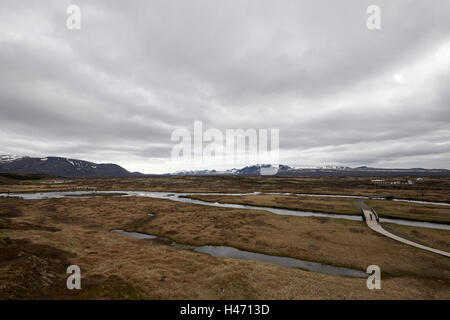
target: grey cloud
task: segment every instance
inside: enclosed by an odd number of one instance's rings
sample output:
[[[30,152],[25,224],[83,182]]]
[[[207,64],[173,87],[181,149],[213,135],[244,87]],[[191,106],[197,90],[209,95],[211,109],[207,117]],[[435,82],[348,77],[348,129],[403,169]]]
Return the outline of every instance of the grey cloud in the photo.
[[[72,31],[65,29],[66,7],[72,2],[44,0],[38,2],[18,1],[2,1],[0,5],[0,129],[4,138],[0,140],[0,153],[19,151],[31,154],[63,153],[81,157],[91,157],[110,162],[118,161],[127,167],[126,154],[130,155],[130,167],[142,166],[144,172],[166,172],[163,159],[169,160],[171,131],[182,126],[191,128],[194,120],[203,120],[207,128],[280,128],[281,159],[296,161],[294,153],[309,155],[312,161],[383,164],[383,160],[406,167],[414,157],[423,167],[438,165],[448,168],[448,123],[450,119],[449,70],[441,69],[427,76],[428,69],[419,69],[404,87],[391,88],[386,79],[403,69],[416,68],[416,63],[432,55],[438,46],[450,45],[450,5],[443,1],[378,1],[382,14],[382,31],[370,31],[365,27],[366,9],[372,1],[347,0],[343,1],[239,1],[198,0],[186,1],[76,1],[82,11],[82,30]],[[408,147],[397,149],[403,141],[408,141]],[[414,81],[422,80],[423,87],[418,88]],[[381,98],[373,95],[373,91],[379,91]]]

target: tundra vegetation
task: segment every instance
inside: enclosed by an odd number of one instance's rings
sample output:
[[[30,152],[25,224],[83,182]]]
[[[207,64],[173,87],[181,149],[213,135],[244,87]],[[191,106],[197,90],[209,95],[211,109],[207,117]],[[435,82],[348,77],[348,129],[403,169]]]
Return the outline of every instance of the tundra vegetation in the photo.
[[[7,299],[450,299],[450,259],[393,241],[370,230],[363,222],[321,217],[301,217],[276,215],[263,210],[248,210],[205,206],[160,199],[100,195],[92,198],[25,200],[17,198],[0,198],[0,299]],[[108,179],[76,179],[66,184],[42,184],[8,177],[0,187],[0,191],[23,192],[59,190],[145,190],[179,192],[283,192],[329,194],[392,195],[397,198],[437,201],[449,201],[449,180],[429,177],[421,186],[375,186],[366,178],[203,177],[159,177]],[[152,234],[184,244],[196,245],[224,245],[255,252],[296,258],[366,271],[369,265],[381,266],[382,290],[367,290],[365,279],[327,275],[260,262],[214,257],[187,249],[171,246],[170,242],[159,239],[135,239],[109,231],[116,229]],[[291,196],[257,194],[241,196],[195,196],[207,201],[229,202],[356,215],[360,212],[353,204],[354,199]],[[376,208],[380,215],[449,223],[450,207],[394,202],[386,200],[366,200],[367,204]],[[450,251],[450,231],[388,224],[384,228],[404,237],[441,250]],[[82,274],[81,290],[67,290],[66,285],[66,267],[74,264],[80,266]]]

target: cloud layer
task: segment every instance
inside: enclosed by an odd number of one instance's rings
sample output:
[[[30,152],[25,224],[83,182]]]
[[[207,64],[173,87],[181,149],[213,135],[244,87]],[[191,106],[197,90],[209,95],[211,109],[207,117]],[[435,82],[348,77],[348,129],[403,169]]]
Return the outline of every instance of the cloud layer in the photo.
[[[74,1],[81,8],[81,30],[68,30],[66,9],[73,1],[44,1],[2,0],[0,7],[0,154],[58,155],[102,162],[115,162],[132,171],[165,172],[189,168],[170,162],[171,132],[180,127],[192,128],[194,120],[202,120],[206,128],[217,128],[224,131],[228,128],[280,128],[280,161],[291,165],[318,164],[364,165],[390,167],[430,167],[450,168],[450,4],[446,1],[376,1],[381,8],[382,28],[377,31],[368,30],[366,9],[374,1],[233,0],[229,1],[209,0],[94,1],[80,0]]]

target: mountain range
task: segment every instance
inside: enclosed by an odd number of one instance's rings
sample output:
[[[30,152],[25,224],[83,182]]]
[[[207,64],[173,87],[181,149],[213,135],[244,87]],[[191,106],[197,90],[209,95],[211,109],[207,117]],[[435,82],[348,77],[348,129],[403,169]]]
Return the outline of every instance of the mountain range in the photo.
[[[41,158],[25,156],[0,155],[0,173],[9,174],[38,174],[51,176],[80,178],[85,177],[91,178],[114,177],[124,177],[143,176],[143,174],[136,172],[130,172],[117,164],[109,163],[104,163],[100,164],[82,160],[59,157],[49,157]],[[286,165],[279,165],[276,176],[374,176],[378,177],[397,176],[450,176],[450,170],[444,169],[425,169],[421,168],[399,169],[395,169],[375,168],[364,166],[353,168],[346,166],[300,167],[293,167]],[[216,170],[187,170],[164,174],[167,176],[184,176],[188,175],[207,176],[215,176],[219,175],[228,176],[259,176],[261,173],[261,168],[267,168],[271,165],[253,165],[240,168],[235,168],[222,171]]]
[[[279,165],[279,166],[276,176],[358,176],[375,176],[379,177],[398,176],[450,176],[450,170],[444,169],[435,169],[413,168],[404,169],[400,168],[395,169],[377,168],[362,166],[353,168],[346,166],[300,167],[293,167],[286,165]],[[257,165],[247,166],[240,169],[235,168],[223,171],[211,170],[195,170],[179,171],[167,174],[168,175],[227,175],[250,176],[257,176],[261,174],[261,167],[270,167],[270,165]]]
[[[136,176],[141,174],[139,173],[132,173],[120,166],[112,163],[100,164],[82,160],[59,157],[53,157],[37,158],[24,156],[0,155],[0,173],[31,174],[42,174],[51,176],[70,177],[117,177]]]

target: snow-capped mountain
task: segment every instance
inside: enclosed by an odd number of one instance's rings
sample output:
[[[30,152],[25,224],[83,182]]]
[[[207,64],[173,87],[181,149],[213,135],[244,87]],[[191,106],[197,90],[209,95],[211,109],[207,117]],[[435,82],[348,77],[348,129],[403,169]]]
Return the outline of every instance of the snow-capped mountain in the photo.
[[[404,169],[400,168],[396,169],[378,168],[374,168],[363,166],[353,168],[346,166],[327,165],[321,166],[299,166],[293,167],[286,165],[279,165],[278,170],[273,174],[277,176],[363,176],[446,176],[450,176],[450,170],[444,169],[430,169],[416,168]],[[233,168],[225,171],[207,170],[193,170],[179,171],[170,175],[227,175],[250,176],[257,176],[261,175],[261,168],[271,166],[269,165],[254,165],[250,166],[247,166],[240,169]]]
[[[23,156],[4,155],[0,155],[0,172],[5,173],[43,174],[52,176],[75,177],[119,177],[136,175],[139,173],[131,173],[117,164],[99,164],[82,160],[57,157],[51,157],[39,158]]]
[[[261,171],[261,168],[267,168],[271,165],[254,165],[252,166],[247,166],[240,169],[236,168],[228,169],[223,171],[213,170],[215,169],[209,170],[206,169],[202,170],[184,170],[175,172],[168,175],[260,175]],[[280,165],[278,170],[283,170],[285,171],[291,169],[289,166],[284,165]]]
[[[23,158],[23,156],[17,155],[0,155],[0,163],[8,163],[14,161],[18,159]]]

